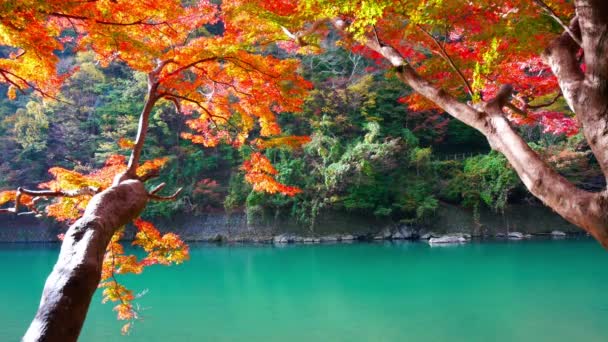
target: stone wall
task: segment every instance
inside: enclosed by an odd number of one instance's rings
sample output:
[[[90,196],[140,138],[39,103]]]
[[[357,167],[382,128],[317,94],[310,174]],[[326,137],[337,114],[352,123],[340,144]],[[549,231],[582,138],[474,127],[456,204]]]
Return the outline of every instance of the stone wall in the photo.
[[[299,236],[323,236],[351,234],[355,236],[371,236],[388,228],[394,227],[395,223],[370,217],[344,213],[325,213],[319,217],[314,227],[302,227],[291,221],[280,219],[274,219],[263,222],[248,222],[245,213],[211,213],[200,216],[177,216],[170,219],[158,219],[153,221],[162,232],[171,231],[176,232],[186,240],[191,241],[232,240],[266,240],[280,234],[291,234]],[[435,214],[435,220],[423,227],[413,227],[418,230],[435,232],[440,234],[455,232],[493,236],[497,233],[506,233],[516,231],[533,234],[548,233],[554,230],[578,233],[582,231],[564,220],[549,209],[541,206],[519,205],[512,205],[503,213],[497,213],[487,210],[480,211],[477,224],[472,210],[446,204],[442,204]],[[57,235],[65,231],[65,226],[51,221],[28,216],[1,215],[0,220],[0,242],[44,242],[57,241]],[[126,237],[131,238],[135,229],[128,226]]]

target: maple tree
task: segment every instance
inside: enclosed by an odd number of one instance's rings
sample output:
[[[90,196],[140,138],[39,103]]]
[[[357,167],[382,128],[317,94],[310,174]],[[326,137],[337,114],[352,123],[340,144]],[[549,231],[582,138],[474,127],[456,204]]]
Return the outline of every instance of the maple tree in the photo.
[[[170,233],[162,235],[152,224],[138,219],[149,201],[170,201],[177,197],[181,189],[169,196],[158,195],[165,183],[148,190],[143,183],[156,177],[167,158],[141,161],[151,110],[160,102],[171,102],[177,111],[187,116],[190,130],[181,136],[203,146],[214,146],[223,143],[238,147],[249,143],[254,151],[242,167],[256,190],[293,196],[300,190],[280,183],[276,179],[277,172],[260,150],[270,147],[283,146],[294,148],[307,142],[309,138],[283,136],[276,117],[278,113],[298,110],[310,85],[297,73],[298,61],[291,59],[280,59],[264,51],[283,32],[266,20],[252,16],[241,10],[242,2],[235,1],[216,4],[210,1],[140,1],[136,3],[116,0],[81,1],[5,1],[0,3],[0,36],[3,54],[0,60],[0,82],[8,86],[8,97],[13,100],[20,94],[35,94],[46,100],[64,101],[59,94],[60,85],[76,70],[58,68],[57,50],[92,51],[99,64],[123,63],[133,70],[147,74],[147,90],[135,140],[121,139],[118,143],[121,148],[130,150],[130,158],[118,155],[110,156],[103,167],[87,174],[56,167],[49,170],[54,179],[40,185],[40,190],[22,189],[0,192],[0,205],[11,205],[0,212],[19,214],[41,214],[44,207],[47,215],[72,223],[65,234],[57,263],[47,280],[37,314],[24,337],[26,341],[75,341],[80,333],[92,295],[97,287],[103,287],[104,302],[113,300],[119,319],[127,321],[122,331],[127,331],[138,314],[132,303],[135,295],[116,280],[115,274],[140,273],[148,265],[181,263],[188,258],[188,248],[177,235]],[[147,252],[143,260],[126,253],[120,241],[126,224],[134,220],[137,231],[133,244]]]
[[[605,56],[608,51],[608,3],[600,0],[503,1],[483,0],[429,0],[407,1],[390,0],[366,1],[282,0],[271,4],[259,2],[260,8],[271,13],[267,17],[283,28],[292,45],[290,50],[321,48],[320,42],[330,31],[342,35],[342,45],[372,58],[416,92],[401,100],[413,110],[439,109],[481,132],[488,140],[491,147],[504,155],[530,192],[566,219],[582,228],[608,249],[608,191],[590,192],[579,188],[551,168],[518,134],[513,125],[540,123],[546,132],[570,135],[582,132],[604,174],[608,177],[608,68]]]

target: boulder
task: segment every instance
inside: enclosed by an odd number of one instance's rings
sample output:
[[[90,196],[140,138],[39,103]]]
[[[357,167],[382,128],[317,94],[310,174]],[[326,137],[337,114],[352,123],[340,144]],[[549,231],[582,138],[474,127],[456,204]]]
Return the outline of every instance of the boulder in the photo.
[[[284,244],[289,243],[289,238],[286,234],[282,234],[273,237],[273,243],[278,244]]]
[[[390,239],[392,238],[392,234],[389,228],[386,228],[377,234],[373,236],[373,240],[385,240]]]
[[[443,235],[445,236],[438,237],[434,237],[430,238],[428,242],[432,245],[435,244],[455,244],[466,243],[467,239],[461,236],[455,235]]]
[[[333,235],[329,235],[331,236],[325,236],[320,238],[320,241],[323,242],[334,242],[338,241],[338,237]]]
[[[352,235],[349,234],[341,236],[340,240],[343,241],[351,241],[355,240],[355,237]]]
[[[511,240],[520,240],[524,238],[524,234],[520,232],[509,232],[508,234],[508,238]]]
[[[472,236],[470,235],[472,234],[464,233],[452,233],[454,234],[449,234],[449,235],[458,237],[462,237],[468,240],[470,240]]]
[[[388,228],[386,228],[378,235],[382,236],[383,239],[390,239],[392,235],[392,233],[390,229]]]
[[[433,232],[429,232],[427,233],[426,233],[421,236],[420,237],[421,240],[428,240],[432,238],[438,238],[442,235],[439,235]]]
[[[393,239],[396,233],[399,233],[400,239],[412,239],[416,237],[418,235],[416,231],[412,228],[406,225],[401,225],[397,230],[395,234],[393,234]]]
[[[391,239],[396,240],[406,239],[405,238],[405,237],[402,233],[402,232],[398,230],[391,235]]]
[[[228,242],[228,238],[225,236],[221,234],[217,234],[215,237],[210,240],[211,242],[222,243]]]
[[[305,237],[302,242],[305,243],[313,243],[314,241],[315,240],[311,237]]]
[[[551,232],[551,236],[554,237],[565,237],[567,234],[565,232],[557,230],[554,230]]]

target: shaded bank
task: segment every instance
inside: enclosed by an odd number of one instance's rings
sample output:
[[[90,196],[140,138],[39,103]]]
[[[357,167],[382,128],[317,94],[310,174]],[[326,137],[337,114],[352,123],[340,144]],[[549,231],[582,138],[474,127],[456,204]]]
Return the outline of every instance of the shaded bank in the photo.
[[[199,216],[177,216],[170,219],[158,219],[154,221],[161,230],[178,232],[186,241],[206,241],[225,240],[230,241],[271,239],[274,235],[291,234],[304,237],[322,237],[335,235],[374,236],[387,230],[391,231],[398,227],[397,223],[372,217],[341,213],[327,213],[321,216],[315,228],[304,227],[285,219],[275,218],[250,222],[244,213],[210,213]],[[511,205],[502,213],[497,213],[487,210],[480,210],[478,220],[472,211],[457,206],[442,204],[435,213],[433,222],[423,225],[416,225],[409,227],[421,235],[430,231],[440,234],[457,232],[481,236],[494,236],[501,233],[506,234],[514,231],[530,234],[547,234],[556,229],[569,233],[581,233],[578,229],[545,207],[524,205]],[[65,228],[54,222],[29,216],[2,216],[0,220],[0,242],[44,242],[57,241],[57,235],[65,232]]]

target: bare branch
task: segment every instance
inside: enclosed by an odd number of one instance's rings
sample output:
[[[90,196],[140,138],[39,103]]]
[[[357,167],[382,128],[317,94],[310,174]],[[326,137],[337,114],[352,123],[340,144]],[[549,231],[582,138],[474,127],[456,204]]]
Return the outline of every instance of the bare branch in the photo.
[[[183,189],[184,188],[179,188],[173,195],[169,196],[163,196],[157,195],[153,193],[148,193],[148,197],[150,200],[157,201],[174,201],[181,192]]]
[[[219,59],[221,57],[213,56],[211,57],[200,59],[180,67],[173,71],[167,74],[167,76],[172,76],[190,68],[193,67],[197,66],[199,64],[204,63],[210,61],[215,61]]]
[[[159,98],[157,92],[159,84],[157,78],[158,73],[165,64],[158,65],[160,66],[148,75],[148,87],[147,98],[144,107],[141,112],[138,126],[138,130],[134,146],[130,157],[125,175],[131,178],[137,178],[136,173],[145,141],[149,124],[149,117],[155,104]]]
[[[178,113],[182,112],[181,111],[181,107],[179,103],[178,99],[194,104],[204,112],[208,116],[208,120],[212,122],[216,129],[220,126],[218,124],[214,119],[214,118],[222,120],[227,124],[233,128],[238,132],[240,129],[227,119],[229,118],[212,114],[199,100],[193,99],[189,97],[171,93],[161,93],[158,98],[165,98],[173,102]]]
[[[561,90],[553,99],[548,102],[543,103],[535,105],[531,105],[528,103],[525,104],[525,108],[527,109],[536,110],[534,109],[539,109],[550,106],[554,104],[563,96],[561,92]]]
[[[61,191],[41,190],[31,190],[20,188],[18,188],[18,193],[26,194],[31,196],[44,197],[76,197],[84,195],[94,195],[99,192],[101,192],[99,188],[88,186],[90,187],[86,187],[76,190],[67,191],[59,190]]]
[[[88,21],[92,21],[96,23],[104,25],[117,26],[133,26],[137,25],[154,26],[168,24],[166,21],[156,22],[148,21],[148,18],[140,19],[130,22],[118,22],[101,20],[83,16],[76,15],[57,12],[49,12],[48,15],[61,18],[66,18],[72,20]]]
[[[141,182],[145,182],[151,179],[156,178],[160,176],[160,174],[159,170],[152,170],[146,174],[142,176],[137,177]]]
[[[310,24],[308,28],[298,31],[294,33],[290,32],[286,27],[282,26],[280,27],[286,35],[292,40],[297,43],[301,46],[306,46],[310,44],[306,42],[303,39],[305,36],[313,33],[323,24],[327,23],[327,20],[319,20]]]
[[[155,194],[161,190],[166,186],[166,183],[163,182],[158,185],[150,190],[149,193],[150,194],[154,195]]]
[[[475,96],[473,90],[470,84],[462,72],[457,66],[453,60],[446,51],[444,46],[440,44],[434,36],[429,32],[424,29],[421,25],[417,25],[418,28],[433,41],[440,51],[440,55],[446,60],[453,70],[457,73],[459,77],[462,81],[467,91],[471,97]]]
[[[71,103],[51,95],[43,90],[39,87],[32,83],[28,81],[24,78],[10,71],[4,69],[0,69],[0,73],[6,82],[16,87],[20,92],[20,93],[25,94],[25,90],[22,88],[25,86],[30,88],[44,97],[52,99],[56,101],[70,105],[74,105]],[[10,77],[17,79],[17,81],[10,79]],[[22,85],[21,85],[17,82],[22,82]]]
[[[577,46],[582,46],[582,42],[579,34],[577,34],[567,25],[562,20],[555,12],[555,11],[542,0],[534,0],[535,3],[561,26],[569,34],[573,41],[579,45]]]

